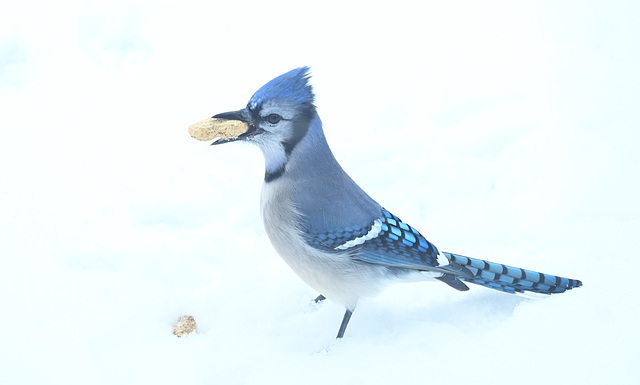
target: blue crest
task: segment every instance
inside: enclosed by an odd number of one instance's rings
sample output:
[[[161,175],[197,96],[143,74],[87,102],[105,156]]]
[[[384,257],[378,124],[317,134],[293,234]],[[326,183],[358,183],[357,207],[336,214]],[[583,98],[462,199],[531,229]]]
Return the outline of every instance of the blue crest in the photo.
[[[259,89],[251,98],[248,104],[248,108],[253,111],[257,110],[266,100],[276,100],[284,102],[290,102],[306,109],[314,108],[314,96],[312,88],[308,81],[310,76],[309,72],[310,68],[305,66],[292,70],[273,79]]]

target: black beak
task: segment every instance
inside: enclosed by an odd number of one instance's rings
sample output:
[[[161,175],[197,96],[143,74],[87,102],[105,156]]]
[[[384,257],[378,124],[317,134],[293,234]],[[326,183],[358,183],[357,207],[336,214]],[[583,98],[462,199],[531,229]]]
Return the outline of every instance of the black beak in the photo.
[[[252,119],[251,114],[246,109],[242,109],[242,110],[227,112],[222,113],[212,116],[212,118],[220,119],[233,120],[237,120],[242,121],[246,123],[251,123]]]
[[[224,139],[220,139],[215,141],[210,145],[215,145],[220,144],[227,143],[239,140],[243,140],[249,137],[254,135],[257,130],[250,113],[247,109],[243,109],[236,111],[226,112],[214,115],[212,118],[217,119],[234,120],[243,122],[248,124],[249,128],[246,132],[234,138]]]

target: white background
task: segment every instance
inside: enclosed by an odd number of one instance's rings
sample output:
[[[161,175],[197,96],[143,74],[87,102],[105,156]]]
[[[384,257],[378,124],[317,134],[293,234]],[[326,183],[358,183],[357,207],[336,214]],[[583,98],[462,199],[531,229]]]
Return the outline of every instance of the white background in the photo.
[[[73,1],[53,2],[21,1],[0,6],[0,383],[5,384],[232,384],[255,383],[309,384],[458,383],[636,383],[640,324],[638,287],[640,219],[639,86],[640,53],[637,2],[370,2],[251,2]],[[188,136],[186,126],[214,114],[242,108],[256,89],[275,76],[301,65],[311,65],[318,106],[330,145],[345,169],[376,201],[417,228],[440,249],[583,280],[584,287],[558,296],[530,299],[475,287],[463,294],[437,283],[398,284],[359,306],[342,341],[333,340],[344,310],[336,303],[309,304],[316,295],[276,256],[264,232],[259,214],[259,194],[264,168],[259,149],[240,143],[211,147]],[[199,333],[178,339],[171,334],[171,326],[183,314],[195,315]]]

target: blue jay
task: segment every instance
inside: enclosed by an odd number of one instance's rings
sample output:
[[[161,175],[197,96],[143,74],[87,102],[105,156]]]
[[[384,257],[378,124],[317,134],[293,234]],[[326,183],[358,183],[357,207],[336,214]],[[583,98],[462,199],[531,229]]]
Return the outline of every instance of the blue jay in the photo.
[[[212,116],[219,121],[240,121],[247,130],[236,137],[225,137],[214,140],[213,145],[241,140],[253,143],[262,150],[265,161],[265,173],[261,196],[261,214],[267,234],[276,251],[305,282],[320,293],[316,301],[328,298],[342,304],[346,310],[336,338],[342,338],[351,316],[361,298],[374,295],[387,284],[394,282],[436,279],[460,291],[468,290],[467,282],[510,293],[529,291],[548,294],[559,293],[582,285],[581,281],[541,273],[446,252],[441,253],[414,228],[385,209],[362,190],[339,165],[328,146],[314,102],[314,94],[309,82],[309,67],[301,67],[283,74],[268,82],[253,95],[244,109]]]

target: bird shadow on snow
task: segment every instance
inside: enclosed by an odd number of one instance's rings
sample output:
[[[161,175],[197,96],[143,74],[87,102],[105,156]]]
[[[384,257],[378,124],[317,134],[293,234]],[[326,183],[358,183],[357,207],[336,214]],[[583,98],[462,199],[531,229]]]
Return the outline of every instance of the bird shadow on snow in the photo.
[[[402,344],[431,345],[447,341],[453,338],[469,338],[498,328],[511,318],[519,305],[536,299],[525,295],[514,295],[481,288],[474,288],[468,292],[452,292],[448,287],[423,289],[418,285],[409,284],[388,288],[380,296],[362,301],[356,310],[346,331],[345,338],[341,340],[334,339],[342,318],[343,307],[329,300],[314,304],[311,298],[299,302],[299,306],[291,308],[291,318],[284,323],[292,341],[300,350],[324,354],[329,353],[336,348],[341,351],[352,345],[357,346],[363,343],[368,346],[393,343]],[[300,347],[300,339],[307,340]]]
[[[379,334],[380,338],[391,337],[407,333],[437,334],[446,331],[463,335],[475,333],[479,330],[485,331],[498,327],[513,315],[516,308],[521,304],[539,298],[525,295],[515,295],[479,288],[470,292],[457,292],[449,293],[443,298],[432,297],[426,298],[414,298],[400,299],[393,292],[370,301],[363,302],[355,313],[348,330],[353,338],[359,338],[373,333]]]

